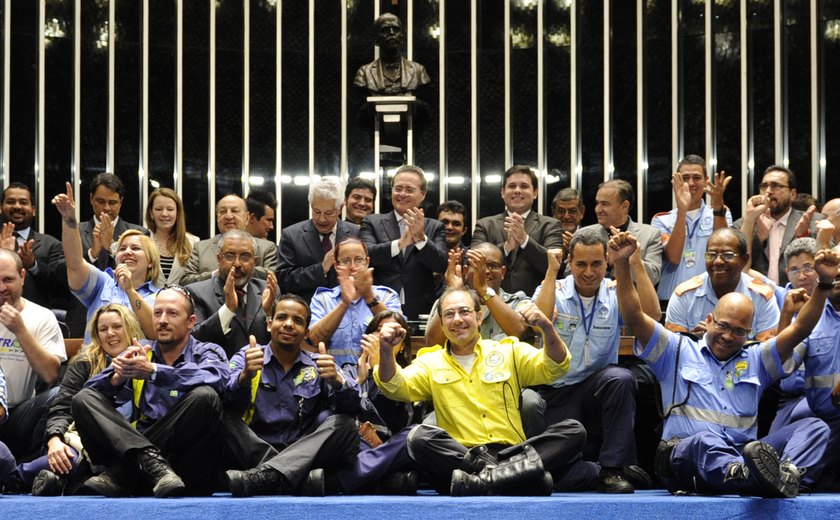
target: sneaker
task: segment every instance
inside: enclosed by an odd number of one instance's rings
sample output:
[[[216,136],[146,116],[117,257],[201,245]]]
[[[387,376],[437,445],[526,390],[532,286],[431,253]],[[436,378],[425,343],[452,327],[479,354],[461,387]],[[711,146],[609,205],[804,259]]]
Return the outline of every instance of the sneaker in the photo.
[[[617,494],[629,494],[634,493],[635,489],[625,477],[624,472],[621,468],[602,468],[599,477],[599,482],[596,489],[598,493]]]

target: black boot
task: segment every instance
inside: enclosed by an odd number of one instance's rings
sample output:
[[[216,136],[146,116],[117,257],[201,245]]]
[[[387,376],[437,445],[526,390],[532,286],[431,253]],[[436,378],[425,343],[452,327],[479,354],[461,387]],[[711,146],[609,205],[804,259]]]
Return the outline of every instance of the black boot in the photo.
[[[651,477],[644,469],[637,465],[624,466],[624,475],[626,479],[636,490],[643,489],[653,489],[653,481]]]
[[[322,497],[326,495],[326,479],[324,469],[318,468],[310,471],[299,488],[296,494],[302,496]]]
[[[523,452],[494,466],[488,465],[476,475],[469,474],[460,470],[453,471],[450,492],[451,496],[507,495],[513,494],[518,490],[532,486],[542,485],[545,474],[543,463],[538,454],[531,446],[526,444],[523,448]]]
[[[728,466],[724,482],[730,484],[740,493],[744,495],[759,496],[769,498],[793,498],[797,496],[799,491],[800,472],[790,461],[782,464],[777,453],[773,447],[760,441],[752,441],[745,446],[742,453],[744,463],[733,463]]]
[[[410,471],[406,472],[396,472],[388,474],[380,481],[375,494],[388,495],[416,495],[418,486],[419,474],[415,471]]]
[[[32,488],[32,496],[59,496],[63,495],[65,487],[65,479],[50,470],[44,469],[39,472],[33,481]]]
[[[130,496],[131,492],[128,484],[131,478],[126,468],[120,465],[115,465],[98,475],[92,476],[82,483],[76,491],[77,495],[99,495],[111,498],[125,497]]]
[[[154,448],[147,448],[140,451],[137,455],[137,460],[139,467],[141,473],[152,487],[154,496],[158,498],[163,498],[181,495],[186,491],[184,482],[174,471],[158,449]]]
[[[229,490],[234,497],[246,497],[258,495],[276,495],[281,494],[284,490],[285,484],[283,476],[277,471],[266,466],[261,466],[247,471],[233,470],[229,470],[225,473],[227,480]]]
[[[468,473],[478,473],[485,468],[488,464],[493,465],[498,465],[498,459],[490,452],[486,446],[482,445],[471,447],[465,454],[462,463],[461,469]]]
[[[655,453],[654,466],[655,473],[661,478],[673,479],[676,477],[671,464],[671,457],[676,446],[681,441],[678,439],[672,439],[670,440],[661,440]]]

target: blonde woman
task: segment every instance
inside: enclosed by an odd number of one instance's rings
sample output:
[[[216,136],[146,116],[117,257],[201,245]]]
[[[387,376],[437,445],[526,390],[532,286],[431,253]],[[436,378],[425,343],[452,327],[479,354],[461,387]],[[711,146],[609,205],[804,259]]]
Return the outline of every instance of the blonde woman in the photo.
[[[158,286],[179,284],[184,274],[184,266],[189,258],[192,251],[193,245],[200,239],[186,231],[186,218],[182,201],[174,190],[167,188],[159,188],[150,194],[145,217],[147,228],[151,230],[153,239],[160,256],[161,275],[156,282]]]

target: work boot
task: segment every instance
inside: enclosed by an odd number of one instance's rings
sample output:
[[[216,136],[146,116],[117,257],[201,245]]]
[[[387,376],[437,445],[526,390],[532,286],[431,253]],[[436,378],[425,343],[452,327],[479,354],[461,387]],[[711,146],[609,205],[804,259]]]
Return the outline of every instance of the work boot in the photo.
[[[298,490],[297,495],[302,496],[322,497],[326,495],[326,481],[324,469],[318,468],[310,471]]]
[[[643,489],[653,489],[653,482],[651,477],[644,469],[637,465],[631,465],[623,468],[624,470],[624,475],[626,479],[636,490]]]
[[[498,459],[490,452],[486,446],[482,445],[478,445],[469,449],[465,454],[462,463],[462,470],[468,473],[478,473],[488,465],[494,465],[498,464]]]
[[[746,445],[742,453],[744,463],[749,469],[750,477],[759,484],[759,489],[765,491],[759,496],[783,498],[793,498],[798,495],[799,489],[800,473],[796,466],[788,461],[783,466],[775,449],[768,444],[758,441],[753,441]]]
[[[44,469],[39,472],[33,481],[31,492],[33,496],[59,496],[63,495],[65,487],[65,480],[55,473],[50,470]]]
[[[185,485],[181,478],[176,474],[167,461],[156,448],[147,448],[140,451],[137,455],[137,461],[139,466],[140,472],[146,479],[153,489],[153,493],[156,498],[163,498],[181,495],[185,492]]]
[[[453,471],[450,492],[452,496],[509,495],[528,486],[541,486],[545,475],[544,467],[541,459],[538,454],[531,446],[526,444],[523,448],[523,452],[494,466],[489,464],[477,474],[470,474],[460,470]]]
[[[90,477],[83,483],[75,493],[79,495],[99,495],[111,498],[126,497],[131,495],[130,489],[126,483],[130,481],[126,469],[120,465],[116,465],[109,468],[101,474]]]
[[[655,453],[654,466],[655,473],[661,478],[673,479],[676,477],[671,464],[671,458],[676,445],[681,441],[677,438],[669,440],[661,440]]]
[[[229,490],[234,497],[247,497],[257,495],[276,495],[281,494],[285,486],[283,477],[280,472],[266,466],[261,466],[246,471],[234,470],[228,470],[225,474],[227,479]]]
[[[610,468],[602,467],[599,477],[599,481],[597,487],[597,492],[611,494],[632,494],[635,490],[633,486],[626,479],[622,468]]]
[[[418,486],[419,474],[415,471],[409,471],[407,472],[397,472],[391,473],[382,478],[377,488],[376,494],[387,495],[407,495],[411,496],[416,495]]]

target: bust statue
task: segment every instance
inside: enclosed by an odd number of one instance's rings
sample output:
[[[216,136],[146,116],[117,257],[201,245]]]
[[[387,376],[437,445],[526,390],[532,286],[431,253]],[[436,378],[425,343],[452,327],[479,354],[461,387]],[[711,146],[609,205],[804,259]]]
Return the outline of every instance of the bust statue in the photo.
[[[386,95],[410,95],[421,86],[428,84],[432,81],[423,65],[409,60],[401,55],[400,50],[404,40],[404,35],[400,19],[395,14],[387,13],[378,17],[374,22],[374,43],[380,48],[380,58],[359,68],[354,79],[354,85],[367,89],[369,95],[379,96]]]

